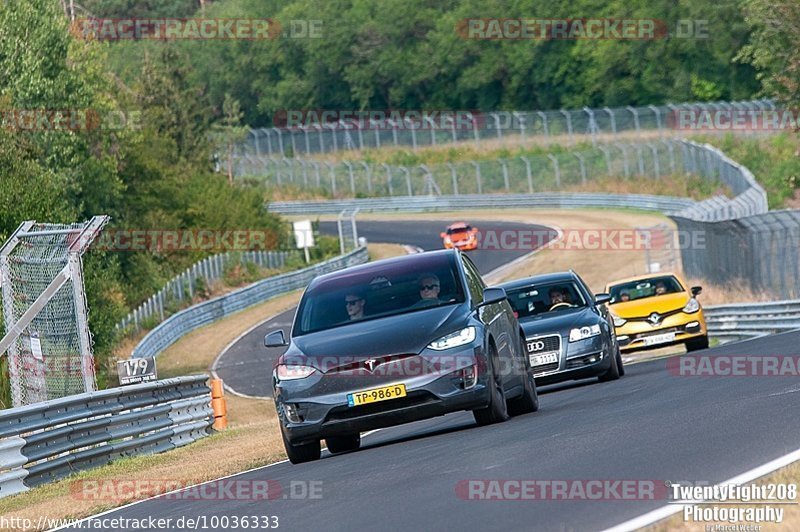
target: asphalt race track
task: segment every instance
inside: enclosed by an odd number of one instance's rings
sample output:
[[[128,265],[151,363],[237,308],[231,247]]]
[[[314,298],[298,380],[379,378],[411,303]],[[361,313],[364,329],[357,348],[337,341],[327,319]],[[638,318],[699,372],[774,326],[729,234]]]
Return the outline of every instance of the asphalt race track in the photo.
[[[325,452],[321,461],[295,466],[285,462],[233,477],[238,480],[277,481],[283,489],[279,499],[266,501],[232,500],[150,500],[113,512],[106,517],[148,517],[278,515],[282,530],[429,530],[460,529],[563,530],[596,530],[619,523],[666,504],[665,499],[639,501],[517,501],[461,500],[455,489],[460,481],[479,479],[594,480],[631,480],[720,482],[798,448],[800,421],[795,410],[800,404],[800,388],[795,377],[688,377],[669,373],[665,359],[628,366],[626,376],[617,381],[596,385],[593,380],[541,389],[541,410],[498,425],[477,428],[469,413],[460,413],[383,430],[364,437],[361,451],[332,457]],[[705,355],[800,355],[800,333],[794,332],[708,350]],[[300,480],[317,482],[322,498],[314,500],[283,499]]]
[[[263,345],[264,336],[270,331],[281,328],[288,334],[294,313],[294,308],[253,330],[228,350],[218,364],[217,372],[229,388],[246,395],[268,397],[272,396],[271,369],[274,361],[285,349],[266,349]],[[370,242],[398,243],[416,246],[425,250],[442,249],[442,241],[439,234],[451,221],[392,221],[388,222],[370,221],[360,221],[358,225],[359,236],[363,236]],[[485,274],[532,251],[531,249],[518,249],[502,250],[493,249],[468,252],[481,273]],[[478,226],[481,231],[494,231],[498,234],[503,231],[530,231],[545,232],[544,226],[504,222],[482,222]],[[319,225],[322,232],[335,235],[337,230],[335,222],[324,222]]]
[[[179,495],[148,500],[108,513],[103,517],[146,518],[277,516],[282,530],[449,530],[453,529],[568,530],[596,530],[615,525],[667,504],[663,482],[718,483],[797,449],[800,438],[800,420],[795,410],[800,404],[800,387],[795,376],[705,377],[679,375],[673,368],[678,358],[629,365],[623,379],[599,385],[595,379],[541,388],[541,411],[487,427],[476,427],[470,413],[463,412],[366,434],[360,451],[331,457],[326,451],[320,461],[295,466],[284,462],[222,480],[268,481],[281,487],[274,500],[199,500],[193,496],[181,501]],[[469,490],[461,489],[469,480],[502,480],[506,479],[547,481],[636,480],[656,486],[655,499],[619,500],[469,500]],[[264,395],[268,388],[270,362],[261,343],[266,329],[288,325],[292,313],[285,313],[243,338],[236,349],[252,353],[252,363],[227,365],[219,374],[243,393]],[[707,357],[739,355],[800,355],[800,332],[792,332],[706,350],[698,353]],[[319,498],[308,498],[305,482],[313,482]],[[360,233],[370,239],[366,226]]]

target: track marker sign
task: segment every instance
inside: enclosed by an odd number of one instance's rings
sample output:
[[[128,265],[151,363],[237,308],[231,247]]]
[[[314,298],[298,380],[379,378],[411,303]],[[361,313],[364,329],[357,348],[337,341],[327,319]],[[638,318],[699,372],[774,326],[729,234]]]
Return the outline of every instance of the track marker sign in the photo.
[[[306,263],[310,263],[310,258],[308,248],[315,245],[312,227],[311,220],[301,220],[293,222],[293,229],[296,243],[298,249],[303,249],[304,251]]]
[[[119,361],[117,363],[117,369],[120,385],[127,385],[153,381],[157,380],[157,373],[154,357],[146,357],[144,358],[137,358]]]

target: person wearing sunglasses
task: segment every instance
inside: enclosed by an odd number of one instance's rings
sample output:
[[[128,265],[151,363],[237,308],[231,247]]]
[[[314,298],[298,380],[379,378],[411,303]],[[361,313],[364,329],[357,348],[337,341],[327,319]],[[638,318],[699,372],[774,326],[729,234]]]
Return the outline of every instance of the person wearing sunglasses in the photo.
[[[364,317],[364,311],[365,299],[363,295],[354,291],[353,293],[348,293],[345,297],[345,305],[350,320],[360,319]]]
[[[420,301],[414,304],[411,308],[417,308],[439,304],[440,283],[439,278],[434,274],[424,274],[418,278],[418,288],[420,297]]]

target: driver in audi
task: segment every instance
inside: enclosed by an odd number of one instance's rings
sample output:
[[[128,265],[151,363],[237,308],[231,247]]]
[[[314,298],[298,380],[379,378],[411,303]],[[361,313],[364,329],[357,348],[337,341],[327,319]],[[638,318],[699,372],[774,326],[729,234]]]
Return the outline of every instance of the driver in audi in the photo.
[[[549,310],[554,310],[558,306],[562,304],[569,304],[566,300],[566,296],[560,289],[556,288],[552,288],[549,292],[551,306]]]

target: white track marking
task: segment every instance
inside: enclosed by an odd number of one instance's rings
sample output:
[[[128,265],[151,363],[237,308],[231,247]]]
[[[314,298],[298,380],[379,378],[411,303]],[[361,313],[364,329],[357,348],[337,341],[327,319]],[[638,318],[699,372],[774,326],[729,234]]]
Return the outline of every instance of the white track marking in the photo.
[[[686,505],[680,504],[668,504],[668,505],[646,513],[640,516],[607,529],[602,532],[625,532],[641,528],[662,520],[682,511]],[[800,460],[800,448],[790,453],[741,474],[717,485],[734,484],[739,485],[753,481],[788,465]],[[689,501],[690,504],[698,504],[704,501]]]

